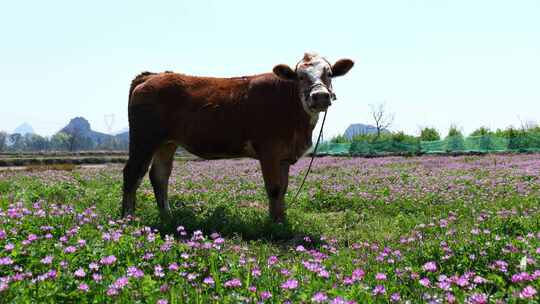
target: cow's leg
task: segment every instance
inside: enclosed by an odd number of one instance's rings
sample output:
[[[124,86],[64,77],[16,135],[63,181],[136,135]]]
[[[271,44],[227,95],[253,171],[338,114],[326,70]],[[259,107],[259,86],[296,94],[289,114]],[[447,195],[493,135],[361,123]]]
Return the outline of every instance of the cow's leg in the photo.
[[[148,169],[154,151],[148,147],[141,146],[139,150],[130,149],[130,155],[123,171],[123,189],[122,212],[122,217],[134,214],[136,191]]]
[[[137,105],[128,107],[129,125],[130,125],[129,142],[129,158],[123,170],[123,187],[122,216],[133,215],[135,208],[135,201],[136,191],[148,169],[154,154],[157,149],[164,140],[164,136],[162,129],[159,125],[160,117],[153,107],[148,105]]]
[[[167,223],[171,220],[170,208],[167,200],[168,188],[168,182],[171,172],[175,153],[177,146],[171,142],[160,147],[154,155],[149,175],[154,191],[155,196],[159,209],[161,219],[163,223]]]
[[[285,207],[284,196],[286,192],[288,184],[289,163],[285,161],[281,161],[275,157],[270,157],[266,158],[261,158],[260,162],[266,190],[269,201],[269,210],[271,218],[275,222],[282,222],[285,217]]]

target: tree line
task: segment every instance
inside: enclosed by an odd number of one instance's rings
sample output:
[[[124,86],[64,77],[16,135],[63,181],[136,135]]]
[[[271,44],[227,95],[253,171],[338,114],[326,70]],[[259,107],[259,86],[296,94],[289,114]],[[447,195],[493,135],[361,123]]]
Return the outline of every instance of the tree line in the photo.
[[[102,141],[96,142],[91,138],[75,132],[71,134],[64,132],[59,132],[49,137],[36,134],[28,133],[23,135],[18,133],[10,134],[0,131],[0,152],[10,152],[27,151],[31,152],[48,151],[67,151],[110,150],[127,150],[128,146],[127,142],[122,141],[112,136]]]

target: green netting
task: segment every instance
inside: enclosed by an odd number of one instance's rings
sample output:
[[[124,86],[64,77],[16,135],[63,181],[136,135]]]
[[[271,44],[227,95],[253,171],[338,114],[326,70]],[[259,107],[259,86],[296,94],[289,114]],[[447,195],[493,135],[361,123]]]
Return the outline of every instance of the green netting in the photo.
[[[451,153],[463,152],[464,153],[517,152],[540,152],[540,136],[528,134],[508,138],[491,135],[475,136],[464,137],[460,136],[456,136],[448,137],[442,140],[434,141],[399,141],[392,139],[383,139],[374,141],[364,140],[347,143],[324,143],[320,145],[317,154],[322,155],[348,155],[352,156],[359,155],[409,154],[424,153],[430,154]]]

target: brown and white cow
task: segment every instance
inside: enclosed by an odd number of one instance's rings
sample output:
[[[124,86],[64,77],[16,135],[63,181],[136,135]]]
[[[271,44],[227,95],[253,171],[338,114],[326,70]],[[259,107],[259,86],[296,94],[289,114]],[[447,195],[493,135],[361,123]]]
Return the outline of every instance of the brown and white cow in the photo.
[[[344,58],[332,65],[322,57],[315,54],[305,54],[294,70],[283,64],[275,66],[272,73],[251,76],[230,78],[198,77],[169,72],[159,73],[144,72],[136,77],[131,84],[128,109],[130,130],[129,159],[124,169],[122,216],[134,214],[136,190],[151,163],[150,177],[162,220],[170,220],[170,210],[167,200],[168,182],[176,149],[179,145],[193,154],[205,159],[248,157],[259,159],[269,202],[269,211],[273,221],[282,221],[285,215],[284,198],[288,184],[289,166],[297,161],[312,144],[312,133],[320,113],[328,108],[335,96],[332,90],[331,81],[333,77],[345,75],[353,66],[353,61]]]

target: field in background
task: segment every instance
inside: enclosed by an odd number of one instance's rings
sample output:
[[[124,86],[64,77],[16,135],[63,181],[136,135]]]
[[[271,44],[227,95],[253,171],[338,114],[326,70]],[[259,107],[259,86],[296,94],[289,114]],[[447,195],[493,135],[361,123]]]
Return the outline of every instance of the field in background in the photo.
[[[5,302],[34,302],[168,303],[282,303],[286,302],[343,303],[433,302],[438,303],[536,302],[540,281],[540,154],[447,157],[319,158],[298,201],[288,207],[288,223],[272,225],[267,216],[267,203],[257,162],[250,160],[199,161],[177,161],[170,182],[170,196],[176,224],[164,227],[160,223],[156,205],[147,177],[138,193],[137,218],[129,221],[117,220],[121,196],[121,165],[63,171],[0,171],[0,295]],[[303,158],[292,170],[287,201],[291,201],[309,161]]]
[[[127,151],[86,151],[70,152],[60,151],[54,152],[49,151],[47,152],[0,152],[0,167],[39,166],[48,166],[77,165],[89,165],[113,163],[124,163],[128,160],[128,155]],[[176,160],[187,160],[194,159],[196,158],[183,150],[179,150],[176,155]]]

